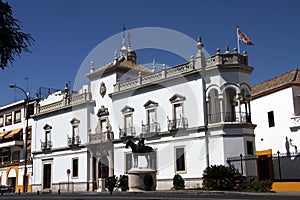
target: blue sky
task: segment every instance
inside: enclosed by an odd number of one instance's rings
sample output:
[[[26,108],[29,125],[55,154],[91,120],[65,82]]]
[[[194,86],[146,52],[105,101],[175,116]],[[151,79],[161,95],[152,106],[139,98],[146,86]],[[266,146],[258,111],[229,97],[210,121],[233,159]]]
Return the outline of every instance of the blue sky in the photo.
[[[208,1],[203,0],[169,1],[160,1],[156,0],[146,1],[133,0],[127,1],[115,0],[111,1],[85,0],[46,0],[42,1],[34,0],[7,0],[13,9],[13,15],[22,22],[23,31],[31,33],[35,41],[31,54],[23,53],[13,65],[6,69],[0,71],[0,77],[1,105],[23,98],[23,94],[8,87],[9,83],[15,83],[19,86],[29,90],[33,97],[39,87],[46,87],[62,89],[67,81],[73,83],[77,72],[87,55],[100,43],[110,37],[121,32],[124,24],[127,29],[146,27],[161,27],[175,30],[185,34],[196,40],[198,36],[202,36],[206,51],[212,56],[218,47],[223,53],[227,44],[231,50],[236,46],[236,25],[240,27],[254,43],[254,47],[241,45],[241,50],[247,50],[249,57],[249,64],[255,68],[251,76],[251,86],[291,70],[299,66],[300,22],[300,1],[294,0],[281,1],[275,0],[262,0],[242,1],[224,0]],[[157,55],[151,51],[139,56],[139,63],[149,63]],[[180,60],[163,53],[164,61],[167,65],[177,65]],[[24,79],[28,77],[28,82]],[[111,54],[113,60],[113,52]]]

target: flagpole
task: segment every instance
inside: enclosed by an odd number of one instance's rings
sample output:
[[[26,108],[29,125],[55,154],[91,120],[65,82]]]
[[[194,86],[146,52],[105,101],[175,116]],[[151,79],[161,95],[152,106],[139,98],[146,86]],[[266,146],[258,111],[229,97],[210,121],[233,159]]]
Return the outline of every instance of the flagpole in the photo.
[[[237,42],[238,54],[240,54],[240,49],[239,38],[238,29],[238,25],[236,28]]]

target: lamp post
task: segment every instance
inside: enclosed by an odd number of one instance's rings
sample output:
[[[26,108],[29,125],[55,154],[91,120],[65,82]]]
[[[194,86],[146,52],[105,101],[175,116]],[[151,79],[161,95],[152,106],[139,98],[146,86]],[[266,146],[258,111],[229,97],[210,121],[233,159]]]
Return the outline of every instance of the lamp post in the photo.
[[[24,186],[28,183],[26,182],[27,176],[27,143],[28,127],[28,108],[29,100],[29,96],[25,90],[20,87],[19,87],[15,84],[10,84],[9,87],[12,88],[16,88],[22,91],[25,95],[26,96],[24,108],[26,107],[26,111],[25,115],[26,121],[25,138],[25,147],[24,164],[24,169],[23,186],[23,191],[25,194],[26,190],[26,186]],[[25,110],[24,111],[25,113]]]

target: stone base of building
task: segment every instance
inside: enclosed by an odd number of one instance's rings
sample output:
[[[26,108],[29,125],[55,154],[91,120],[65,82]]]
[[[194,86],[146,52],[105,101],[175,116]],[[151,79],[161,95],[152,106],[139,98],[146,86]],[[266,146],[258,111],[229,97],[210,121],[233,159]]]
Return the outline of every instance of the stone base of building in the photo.
[[[66,182],[62,182],[58,183],[53,183],[51,188],[49,188],[43,189],[41,184],[33,184],[32,187],[32,192],[44,192],[48,193],[55,192],[67,193],[78,192],[83,192],[88,191],[89,187],[89,182],[77,182],[79,183],[73,182],[69,182],[69,184]]]
[[[200,178],[184,178],[185,184],[185,188],[188,189],[193,189],[202,187],[202,182],[204,181]],[[169,190],[173,188],[173,179],[158,179],[157,182],[157,190]]]

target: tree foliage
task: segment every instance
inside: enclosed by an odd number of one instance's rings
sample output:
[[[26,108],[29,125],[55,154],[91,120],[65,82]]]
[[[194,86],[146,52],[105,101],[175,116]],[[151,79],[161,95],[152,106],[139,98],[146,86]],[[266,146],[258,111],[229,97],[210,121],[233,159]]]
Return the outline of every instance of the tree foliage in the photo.
[[[12,8],[7,2],[5,3],[0,0],[0,68],[4,69],[4,68],[8,66],[8,63],[12,63],[15,61],[15,57],[20,55],[23,52],[30,52],[29,47],[33,44],[33,40],[34,41],[32,37],[29,33],[25,33],[21,31],[21,26],[19,21],[12,16]]]

